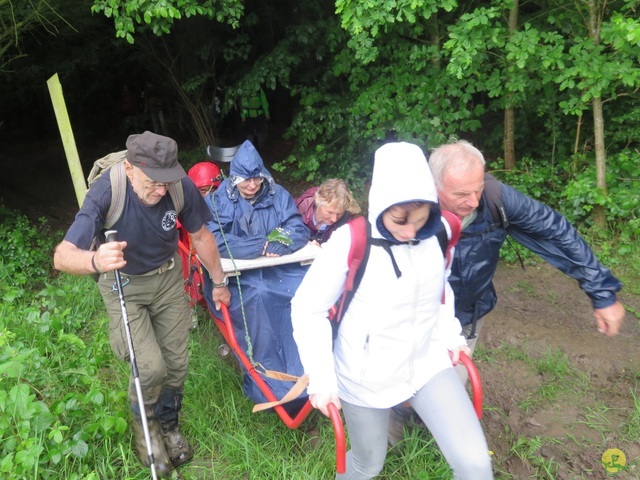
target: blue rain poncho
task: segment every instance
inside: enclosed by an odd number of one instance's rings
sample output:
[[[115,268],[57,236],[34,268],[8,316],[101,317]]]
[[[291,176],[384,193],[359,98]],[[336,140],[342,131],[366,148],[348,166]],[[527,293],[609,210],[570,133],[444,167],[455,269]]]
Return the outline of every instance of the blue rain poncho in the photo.
[[[290,246],[277,242],[269,242],[266,252],[282,255],[291,253],[305,246],[309,240],[309,232],[296,208],[293,198],[285,189],[275,183],[272,176],[266,169],[260,156],[248,140],[240,148],[231,163],[230,175],[206,201],[213,214],[214,220],[206,225],[215,236],[222,258],[253,259],[261,255],[269,233],[279,227],[291,240]],[[252,351],[250,357],[266,369],[301,376],[303,372],[296,345],[293,339],[290,315],[290,302],[308,268],[296,263],[243,271],[240,276],[230,278],[229,287],[231,294],[230,314],[239,346],[247,353],[250,344]],[[263,178],[262,187],[253,199],[248,200],[243,198],[237,188],[237,182],[256,177]],[[245,374],[243,389],[246,396],[257,403],[268,401],[249,375]],[[277,398],[282,398],[294,383],[264,378]],[[210,309],[215,312],[211,294],[212,285],[209,278],[205,278],[205,296]],[[294,411],[302,405],[306,398],[305,392],[298,401],[289,405],[289,409]],[[245,340],[248,328],[249,343]]]

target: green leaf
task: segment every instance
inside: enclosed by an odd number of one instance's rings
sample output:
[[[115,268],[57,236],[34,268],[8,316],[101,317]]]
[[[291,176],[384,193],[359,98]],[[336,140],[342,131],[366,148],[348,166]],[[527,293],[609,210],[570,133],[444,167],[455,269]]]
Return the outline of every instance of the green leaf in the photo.
[[[13,469],[14,461],[14,454],[15,453],[11,452],[4,457],[0,463],[0,471],[5,473],[9,473]]]
[[[78,458],[82,458],[87,455],[88,450],[88,446],[85,442],[81,440],[77,440],[72,446],[70,450],[71,454]]]
[[[277,227],[271,231],[267,237],[267,242],[277,242],[281,243],[285,245],[291,245],[294,243],[289,236],[289,232],[285,231],[282,227]]]

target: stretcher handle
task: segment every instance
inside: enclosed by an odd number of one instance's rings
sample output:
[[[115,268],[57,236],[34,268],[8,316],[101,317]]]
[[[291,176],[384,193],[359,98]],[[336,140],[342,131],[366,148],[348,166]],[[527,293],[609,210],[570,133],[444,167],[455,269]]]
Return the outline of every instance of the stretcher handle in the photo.
[[[473,403],[478,419],[482,419],[483,407],[482,409],[483,395],[483,389],[479,373],[474,363],[470,357],[463,352],[460,352],[459,360],[465,367],[467,369],[472,388]]]
[[[329,415],[333,424],[336,444],[335,450],[336,454],[336,472],[339,474],[345,473],[346,469],[346,447],[344,429],[340,414],[335,404],[329,403],[327,407],[329,412]]]

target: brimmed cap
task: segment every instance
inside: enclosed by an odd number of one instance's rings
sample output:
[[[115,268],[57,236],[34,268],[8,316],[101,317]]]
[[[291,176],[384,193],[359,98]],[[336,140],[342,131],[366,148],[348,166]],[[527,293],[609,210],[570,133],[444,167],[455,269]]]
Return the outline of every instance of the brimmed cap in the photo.
[[[186,173],[178,162],[177,155],[178,149],[177,144],[173,139],[147,131],[141,134],[130,135],[127,140],[126,145],[127,149],[126,158],[133,165],[140,168],[151,180],[158,182],[174,182],[186,176]]]

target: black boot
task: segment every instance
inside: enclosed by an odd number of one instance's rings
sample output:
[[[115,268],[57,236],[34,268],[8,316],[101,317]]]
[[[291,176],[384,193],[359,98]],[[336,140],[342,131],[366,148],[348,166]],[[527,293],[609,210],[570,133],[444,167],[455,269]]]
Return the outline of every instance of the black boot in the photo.
[[[182,392],[175,390],[166,390],[161,393],[160,402],[161,408],[159,416],[165,448],[174,467],[178,467],[190,461],[193,457],[193,451],[187,439],[181,434],[180,430],[178,417],[181,409],[183,396]]]
[[[147,407],[147,423],[156,472],[159,478],[170,478],[172,467],[164,443],[159,421],[153,412],[153,408]],[[133,429],[136,446],[142,464],[147,467],[150,467],[150,461],[147,449],[147,445],[138,404],[132,403],[131,407],[133,414]]]

